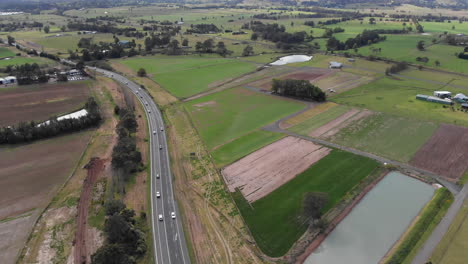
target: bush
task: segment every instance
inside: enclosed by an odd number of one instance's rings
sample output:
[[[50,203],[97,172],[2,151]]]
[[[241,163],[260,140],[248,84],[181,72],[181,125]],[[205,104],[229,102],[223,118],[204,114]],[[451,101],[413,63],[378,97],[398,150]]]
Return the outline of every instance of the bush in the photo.
[[[141,77],[145,77],[147,74],[146,70],[144,68],[140,68],[137,73],[138,76]]]
[[[283,80],[273,79],[272,89],[272,93],[286,96],[290,96],[307,99],[311,99],[320,102],[326,101],[326,96],[324,92],[319,88],[313,85],[307,80],[297,80],[289,79]]]

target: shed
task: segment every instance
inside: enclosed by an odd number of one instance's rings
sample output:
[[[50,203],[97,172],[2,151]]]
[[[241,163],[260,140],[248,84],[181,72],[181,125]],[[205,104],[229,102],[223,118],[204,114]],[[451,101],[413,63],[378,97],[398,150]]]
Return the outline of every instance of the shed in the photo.
[[[0,84],[7,84],[5,82],[7,81],[3,78],[0,78]]]
[[[348,58],[348,61],[351,62],[355,62],[355,59],[353,58]]]
[[[69,71],[68,74],[72,76],[77,75],[81,74],[79,73],[81,72],[75,69],[73,69]]]
[[[452,94],[450,91],[434,91],[433,95],[440,98],[450,98]]]
[[[343,66],[343,64],[335,61],[331,61],[329,64],[329,68],[334,69],[341,69]]]
[[[468,96],[465,95],[461,93],[456,94],[453,98],[456,101],[460,103],[468,103]]]
[[[17,78],[13,76],[8,76],[4,78],[5,80],[6,85],[8,83],[15,83],[17,82]]]
[[[468,110],[468,103],[465,103],[461,104],[462,109],[467,110]]]
[[[127,47],[129,45],[130,41],[125,40],[121,40],[117,43],[120,43],[118,44],[124,47]]]

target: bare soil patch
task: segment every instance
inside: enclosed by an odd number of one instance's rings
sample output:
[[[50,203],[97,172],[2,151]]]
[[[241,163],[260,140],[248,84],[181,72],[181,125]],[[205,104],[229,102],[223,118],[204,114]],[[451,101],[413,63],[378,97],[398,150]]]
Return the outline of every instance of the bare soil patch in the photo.
[[[445,124],[441,124],[437,131],[432,136],[416,153],[410,163],[415,166],[429,170],[445,177],[449,180],[456,181],[468,170],[468,128]]]
[[[0,263],[5,264],[11,264],[15,263],[15,260],[20,249],[24,246],[24,242],[30,232],[33,225],[37,218],[39,212],[40,211],[36,210],[23,216],[16,216],[9,220],[5,220],[0,223]]]
[[[293,137],[286,137],[259,150],[228,166],[221,172],[230,191],[234,192],[238,187],[244,196],[249,202],[253,202],[267,195],[302,172],[329,153],[330,149],[312,143],[312,142]]]
[[[208,101],[206,102],[205,102],[193,105],[193,106],[198,107],[210,106],[215,105],[218,103],[214,101]]]
[[[352,122],[357,121],[372,114],[373,112],[366,110],[361,111],[357,109],[352,109],[335,119],[322,126],[317,129],[313,130],[309,135],[312,137],[316,137],[327,138],[331,137],[337,133],[343,128],[344,128],[351,124]]]
[[[89,95],[88,82],[76,82],[72,83],[67,83],[47,84],[20,86],[0,92],[0,126],[4,126],[13,125],[23,121],[43,121],[54,115],[58,115],[76,110],[84,104]]]

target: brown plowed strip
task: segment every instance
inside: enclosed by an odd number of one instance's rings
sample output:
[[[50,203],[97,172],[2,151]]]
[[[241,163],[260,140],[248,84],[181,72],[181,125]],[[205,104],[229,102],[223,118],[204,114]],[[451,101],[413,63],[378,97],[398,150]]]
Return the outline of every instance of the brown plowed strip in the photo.
[[[335,135],[337,133],[342,129],[346,127],[352,123],[352,122],[357,121],[372,114],[372,112],[367,110],[364,110],[345,120],[345,121],[338,124],[334,127],[329,130],[320,136],[323,138],[328,138]]]
[[[77,225],[77,229],[75,235],[75,239],[74,264],[80,264],[89,263],[89,262],[86,244],[86,238],[88,211],[92,197],[92,193],[94,184],[97,180],[99,176],[104,169],[105,165],[105,160],[97,158],[92,158],[88,164],[84,167],[88,170],[86,179],[84,180],[83,187],[80,197],[78,208],[78,214],[76,220]]]
[[[305,140],[293,137],[286,137],[255,152],[232,164],[223,170],[223,176],[230,191],[234,192],[236,188],[240,189],[244,196],[249,202],[253,202],[267,195],[302,172],[329,153],[330,149],[321,146]]]
[[[330,130],[338,126],[342,123],[346,121],[358,113],[360,111],[357,109],[352,109],[333,120],[322,126],[312,131],[309,135],[309,136],[314,137],[319,137]]]
[[[456,180],[464,174],[468,169],[468,128],[445,124],[442,124],[428,141],[420,148],[411,161],[410,164],[436,173],[440,175],[444,176],[450,180]]]

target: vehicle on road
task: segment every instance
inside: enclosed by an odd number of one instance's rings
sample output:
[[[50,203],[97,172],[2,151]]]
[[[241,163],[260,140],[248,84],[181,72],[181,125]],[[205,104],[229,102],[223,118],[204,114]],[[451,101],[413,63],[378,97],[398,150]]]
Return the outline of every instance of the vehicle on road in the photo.
[[[148,110],[148,113],[151,113],[151,110]]]
[[[174,219],[176,218],[175,212],[172,212],[171,214],[171,218]]]
[[[163,216],[164,215],[160,214],[158,216],[159,221],[163,221]]]
[[[162,145],[161,146],[160,144],[159,149],[162,149]]]
[[[160,175],[158,174],[156,174],[156,178],[159,179],[160,177]]]
[[[164,128],[162,127],[159,129],[162,131],[164,131]]]
[[[153,131],[153,134],[156,135],[156,131]]]
[[[159,198],[161,197],[160,192],[156,192],[156,197]]]

